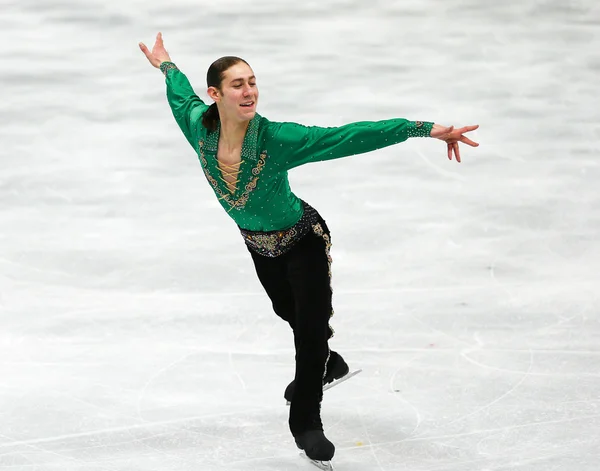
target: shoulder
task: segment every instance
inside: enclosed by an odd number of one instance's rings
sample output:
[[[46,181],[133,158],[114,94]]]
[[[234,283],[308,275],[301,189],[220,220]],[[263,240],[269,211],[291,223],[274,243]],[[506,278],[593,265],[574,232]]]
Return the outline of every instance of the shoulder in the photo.
[[[263,138],[266,142],[288,143],[292,141],[296,142],[297,141],[305,138],[311,127],[306,126],[295,122],[271,121],[266,118],[262,117],[261,122],[261,131]]]
[[[275,139],[279,129],[279,123],[270,120],[265,117],[260,116],[259,127],[259,133],[262,141],[265,144]]]

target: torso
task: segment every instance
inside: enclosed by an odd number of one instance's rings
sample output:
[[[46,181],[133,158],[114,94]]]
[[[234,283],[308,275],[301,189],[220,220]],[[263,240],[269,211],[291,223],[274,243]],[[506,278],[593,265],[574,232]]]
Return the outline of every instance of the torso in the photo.
[[[276,156],[279,149],[270,149],[268,145],[269,132],[268,123],[259,117],[251,121],[247,131],[243,138],[238,135],[236,141],[227,143],[222,128],[218,127],[217,132],[208,131],[199,133],[198,152],[205,175],[221,206],[240,228],[255,231],[273,231],[291,228],[302,216],[302,203],[291,191],[288,180],[287,171],[281,171],[276,161],[271,160],[270,151]],[[227,176],[222,173],[230,165],[241,171],[238,175]],[[224,173],[235,173],[231,171]]]

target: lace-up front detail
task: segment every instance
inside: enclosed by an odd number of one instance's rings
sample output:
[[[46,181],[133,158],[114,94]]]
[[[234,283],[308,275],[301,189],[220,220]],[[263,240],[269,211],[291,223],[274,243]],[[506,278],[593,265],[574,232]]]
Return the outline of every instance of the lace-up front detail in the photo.
[[[257,187],[260,175],[265,166],[268,155],[264,150],[258,153],[258,133],[260,118],[258,114],[250,122],[241,148],[240,163],[228,164],[219,161],[217,157],[220,132],[220,122],[216,131],[211,131],[198,141],[198,155],[206,177],[225,209],[229,212],[234,210],[241,211],[245,208],[251,194]],[[225,183],[224,186],[219,180]]]
[[[218,177],[226,184],[227,188],[232,195],[237,191],[237,185],[240,181],[238,177],[241,171],[240,168],[244,160],[242,160],[235,164],[231,165],[220,162],[219,163],[218,167],[222,175],[223,176]]]

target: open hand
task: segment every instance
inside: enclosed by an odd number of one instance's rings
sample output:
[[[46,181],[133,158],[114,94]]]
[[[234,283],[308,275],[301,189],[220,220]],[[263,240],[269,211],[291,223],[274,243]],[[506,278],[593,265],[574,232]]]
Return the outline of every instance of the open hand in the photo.
[[[140,42],[139,46],[141,50],[145,55],[148,60],[154,68],[159,68],[162,62],[170,62],[171,59],[168,53],[164,47],[162,37],[162,33],[158,32],[155,43],[151,52],[148,49],[145,44]]]
[[[473,147],[478,147],[479,144],[471,140],[462,134],[478,129],[479,125],[467,126],[458,129],[454,129],[454,126],[447,127],[436,124],[434,124],[430,134],[430,136],[444,141],[447,143],[448,157],[452,161],[452,154],[454,154],[457,162],[461,162],[458,142],[461,142]]]

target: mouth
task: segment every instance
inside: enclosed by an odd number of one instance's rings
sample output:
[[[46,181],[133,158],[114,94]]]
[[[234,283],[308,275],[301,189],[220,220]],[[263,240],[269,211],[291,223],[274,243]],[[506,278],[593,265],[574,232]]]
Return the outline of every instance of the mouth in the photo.
[[[250,101],[243,103],[240,105],[241,107],[250,108],[254,106],[255,105],[255,101]]]

